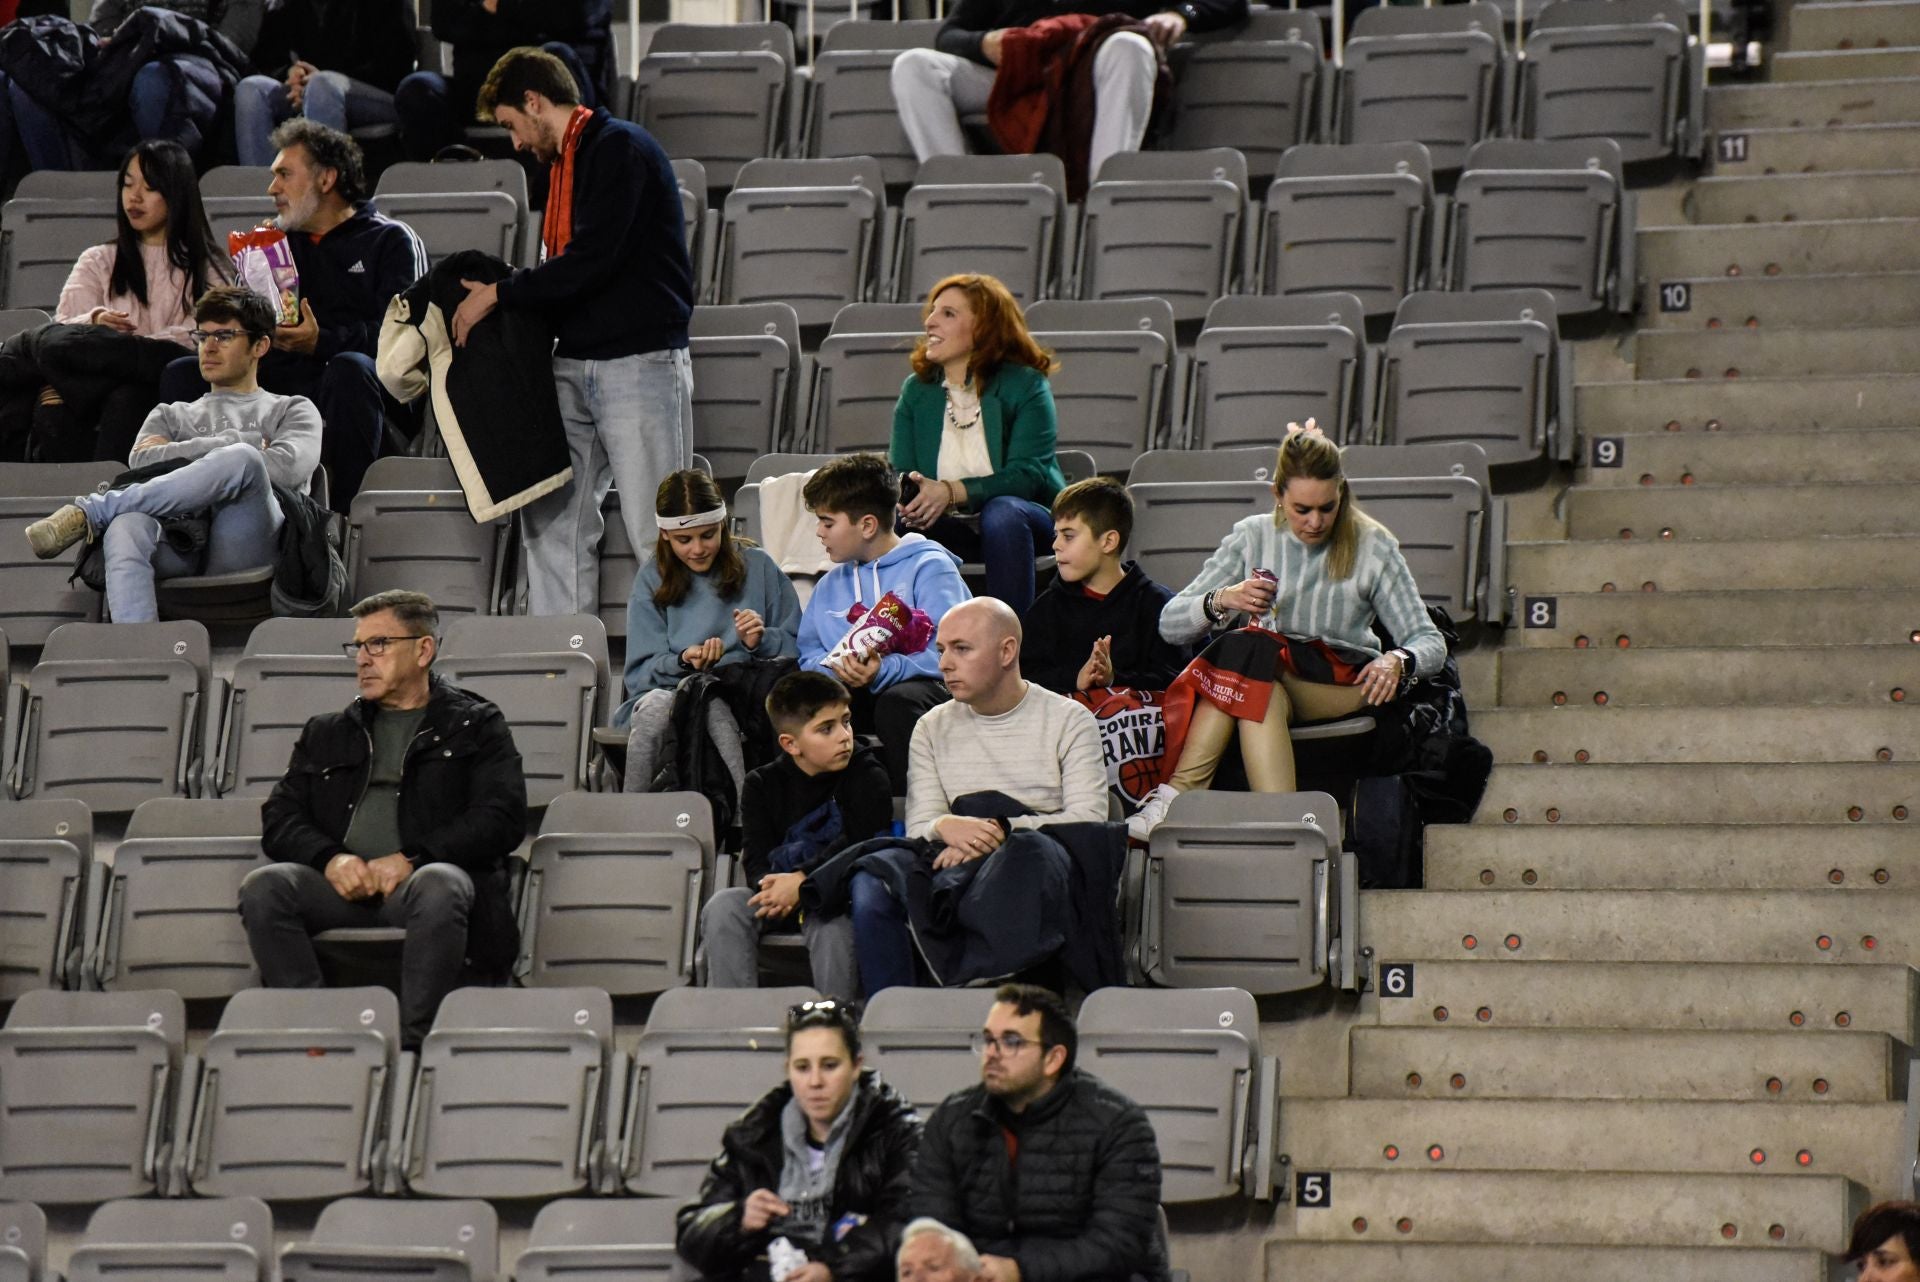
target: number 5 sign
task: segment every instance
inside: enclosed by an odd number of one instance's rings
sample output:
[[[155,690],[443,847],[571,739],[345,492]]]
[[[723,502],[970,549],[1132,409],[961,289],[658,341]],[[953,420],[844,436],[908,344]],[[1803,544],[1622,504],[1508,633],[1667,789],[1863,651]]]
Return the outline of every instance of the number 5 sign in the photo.
[[[1299,1171],[1296,1177],[1296,1204],[1299,1209],[1326,1209],[1331,1207],[1331,1173],[1327,1171]]]

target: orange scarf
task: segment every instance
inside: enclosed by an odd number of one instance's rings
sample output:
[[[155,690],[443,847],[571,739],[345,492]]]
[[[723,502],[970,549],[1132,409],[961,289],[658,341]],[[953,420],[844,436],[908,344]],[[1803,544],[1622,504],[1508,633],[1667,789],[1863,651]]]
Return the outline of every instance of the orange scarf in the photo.
[[[565,251],[572,237],[574,163],[581,133],[592,112],[584,106],[577,106],[572,113],[562,139],[559,153],[550,168],[548,196],[542,233],[543,249],[542,262],[556,257]]]

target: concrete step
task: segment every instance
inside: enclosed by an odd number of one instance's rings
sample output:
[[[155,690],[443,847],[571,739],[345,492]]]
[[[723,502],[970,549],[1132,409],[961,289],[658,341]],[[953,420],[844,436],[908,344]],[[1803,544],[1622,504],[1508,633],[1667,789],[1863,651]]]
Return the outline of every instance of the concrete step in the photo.
[[[1884,535],[1847,538],[1725,542],[1656,542],[1608,540],[1508,544],[1508,582],[1523,595],[1617,591],[1786,590],[1817,582],[1829,587],[1880,588],[1920,588],[1920,536]]]
[[[1920,505],[1913,501],[1913,486],[1902,483],[1876,484],[1793,483],[1784,481],[1770,485],[1607,487],[1575,486],[1567,491],[1567,536],[1576,540],[1729,541],[1777,539],[1786,534],[1798,538],[1920,533]]]
[[[1701,226],[1641,227],[1637,234],[1638,275],[1654,281],[1719,276],[1766,276],[1920,270],[1920,217],[1893,217],[1862,222],[1838,221],[1705,227]]]
[[[1636,377],[1657,379],[1696,378],[1712,381],[1745,377],[1790,377],[1852,373],[1920,373],[1920,326],[1876,326],[1844,329],[1675,331],[1643,330],[1635,338]]]
[[[1786,379],[1692,380],[1655,380],[1584,383],[1576,386],[1576,420],[1586,436],[1730,431],[1745,432],[1908,428],[1920,425],[1920,375],[1856,375]],[[1780,277],[1752,282],[1763,286],[1790,285],[1804,278]],[[1730,280],[1723,282],[1738,289],[1747,281]]]
[[[1520,889],[1547,890],[1771,889],[1817,891],[1838,887],[1882,894],[1920,892],[1920,845],[1902,824],[1697,825],[1431,825],[1425,831],[1425,886],[1438,890]]]
[[[1842,646],[1920,641],[1920,593],[1913,590],[1816,589],[1792,592],[1654,592],[1559,594],[1555,625],[1522,627],[1519,644],[1538,648],[1637,647],[1794,646],[1811,642]],[[1919,651],[1913,663],[1920,670]]]
[[[1790,647],[1725,650],[1669,649],[1510,650],[1501,653],[1499,698],[1501,707],[1794,707],[1817,705],[1862,708],[1901,706],[1920,697],[1920,677],[1911,645],[1852,647]]]
[[[1573,890],[1542,894],[1530,890],[1434,891],[1363,891],[1360,938],[1382,960],[1438,958],[1496,964],[1502,961],[1639,962],[1881,963],[1908,967],[1920,958],[1920,937],[1911,929],[1920,895],[1830,889],[1823,891]]]
[[[1810,1282],[1828,1282],[1827,1262],[1820,1252],[1738,1247],[1690,1248],[1509,1245],[1270,1241],[1265,1248],[1266,1282],[1347,1282],[1360,1277],[1417,1278],[1421,1282],[1537,1282],[1545,1277],[1560,1282]],[[1375,1234],[1392,1233],[1388,1225],[1375,1223]]]
[[[1873,1103],[1899,1098],[1906,1086],[1903,1070],[1896,1079],[1893,1042],[1885,1036],[1843,1031],[1809,1033],[1791,1030],[1762,1032],[1532,1029],[1483,1030],[1432,1028],[1357,1028],[1352,1031],[1351,1097],[1377,1099],[1578,1099]]]
[[[1843,51],[1789,52],[1774,55],[1770,69],[1772,78],[1777,82],[1854,81],[1864,79],[1920,77],[1920,48],[1904,48],[1858,49]]]
[[[1844,1253],[1849,1223],[1865,1206],[1865,1189],[1839,1177],[1657,1175],[1614,1172],[1592,1173],[1394,1172],[1338,1169],[1328,1183],[1334,1198],[1327,1208],[1294,1208],[1291,1241],[1359,1242],[1387,1237],[1411,1243],[1558,1244],[1609,1247],[1696,1247],[1724,1254],[1730,1244],[1767,1246],[1769,1255],[1800,1250]]]
[[[1920,81],[1897,79],[1870,79],[1854,81],[1717,85],[1708,88],[1708,119],[1716,130],[1784,128],[1818,130],[1870,124],[1920,122]],[[1828,134],[1838,144],[1844,135]]]
[[[1904,216],[1920,206],[1920,172],[1829,172],[1791,175],[1714,177],[1698,179],[1686,203],[1691,220],[1698,225],[1854,220]]]
[[[1920,714],[1906,707],[1851,708],[1811,707],[1743,708],[1597,707],[1590,705],[1553,708],[1474,708],[1471,714],[1472,733],[1489,747],[1498,763],[1573,763],[1582,764],[1784,762],[1876,763],[1920,761]]]
[[[1910,1178],[1915,1144],[1903,1133],[1909,1121],[1905,1104],[1769,1104],[1663,1101],[1427,1100],[1399,1101],[1346,1099],[1281,1108],[1279,1152],[1288,1155],[1296,1172],[1340,1169],[1530,1171],[1841,1175],[1864,1185],[1872,1195],[1884,1196]]]
[[[1596,465],[1601,456],[1590,443],[1575,474],[1579,484],[1602,487],[1666,484],[1770,484],[1786,477],[1800,482],[1908,482],[1920,480],[1920,429],[1892,428],[1793,433],[1660,433],[1602,448],[1611,466]]]
[[[1760,128],[1716,123],[1715,141],[1708,146],[1715,176],[1769,175],[1779,173],[1860,172],[1920,169],[1920,127],[1913,123],[1898,123],[1796,128]],[[1745,141],[1730,141],[1737,134]]]
[[[1730,278],[1712,275],[1684,282],[1687,311],[1669,311],[1662,305],[1677,301],[1673,280],[1648,280],[1643,283],[1639,316],[1644,328],[1688,330],[1734,328],[1779,329],[1909,325],[1920,323],[1920,272]]]
[[[1799,3],[1786,12],[1785,48],[1797,52],[1920,45],[1920,4],[1913,0],[1845,0],[1839,3]]]
[[[1494,767],[1475,824],[1807,824],[1903,824],[1920,803],[1920,765],[1908,763],[1645,763],[1601,765],[1511,765]]]
[[[1711,1031],[1767,1031],[1840,1029],[1857,1031],[1883,1033],[1910,1046],[1920,1034],[1920,973],[1903,966],[1857,965],[1672,964],[1649,962],[1530,962],[1524,966],[1490,965],[1480,961],[1421,961],[1406,953],[1386,953],[1380,962],[1413,965],[1406,1000],[1371,997],[1381,1027],[1454,1027],[1488,1031],[1500,1028],[1636,1028]]]

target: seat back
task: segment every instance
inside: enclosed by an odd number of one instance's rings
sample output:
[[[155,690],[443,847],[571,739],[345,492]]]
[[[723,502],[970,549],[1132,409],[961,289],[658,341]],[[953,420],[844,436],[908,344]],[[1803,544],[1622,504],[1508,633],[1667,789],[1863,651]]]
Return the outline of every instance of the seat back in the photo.
[[[889,22],[842,20],[829,28],[819,53],[812,61],[802,139],[803,154],[810,157],[871,156],[880,162],[885,182],[894,185],[912,182],[918,160],[903,130],[891,87],[891,67],[899,50],[918,47],[931,48],[941,23],[936,19]]]
[[[1245,480],[1133,484],[1128,487],[1136,509],[1131,554],[1147,576],[1176,590],[1191,582],[1235,522],[1247,516],[1274,511],[1275,503],[1270,481]]]
[[[994,997],[991,989],[977,988],[931,990],[896,988],[877,993],[869,1002],[861,1021],[862,1051],[870,1067],[916,1108],[923,1122],[948,1095],[979,1083],[980,1060],[970,1046],[970,1038],[983,1027]]]
[[[1135,456],[1158,443],[1165,432],[1175,348],[1173,307],[1163,298],[1136,298],[1101,302],[1044,300],[1028,310],[1028,322],[1037,340],[1056,355],[1058,367],[1049,380],[1056,407],[1058,447],[1088,451],[1102,471],[1125,471]]]
[[[67,1282],[105,1282],[139,1275],[204,1282],[265,1282],[273,1276],[273,1219],[267,1204],[254,1195],[196,1201],[125,1199],[104,1203],[91,1214],[83,1241],[71,1253],[66,1271]]]
[[[307,721],[317,715],[338,710],[355,696],[354,664],[338,647],[353,638],[353,619],[332,620],[271,620],[255,629],[246,654],[236,662],[218,744],[214,748],[209,790],[221,796],[265,798],[286,772],[293,749]],[[302,630],[316,641],[324,634],[327,644],[316,652],[290,649],[306,640],[275,641],[275,637],[294,635],[276,624],[310,625]]]
[[[273,176],[270,166],[256,166],[229,164],[212,167],[200,177],[200,187],[203,200],[210,198],[264,196]]]
[[[1437,441],[1470,441],[1481,445],[1493,465],[1531,462],[1549,453],[1558,337],[1554,298],[1544,290],[1530,289],[1463,295],[1410,295],[1401,307],[1387,342],[1383,370],[1379,439],[1386,444],[1412,444]]]
[[[1365,478],[1349,475],[1350,492],[1367,513],[1393,532],[1426,604],[1443,606],[1455,621],[1471,620],[1485,614],[1488,592],[1499,587],[1487,583],[1487,495],[1479,484],[1464,476],[1409,478]]]
[[[524,235],[524,207],[509,194],[496,190],[428,192],[384,191],[377,194],[374,203],[377,210],[412,227],[424,245],[431,265],[454,253],[472,250],[492,255],[514,265],[521,264]]]
[[[1360,298],[1369,315],[1390,314],[1403,296],[1422,282],[1428,221],[1433,203],[1431,163],[1422,143],[1401,142],[1345,146],[1299,146],[1284,155],[1267,193],[1257,269],[1262,294],[1289,296],[1347,292]]]
[[[66,987],[81,944],[81,907],[92,862],[92,817],[85,803],[72,799],[20,802],[0,801],[0,902],[6,903],[6,929],[0,932],[0,1002],[10,1001],[29,990]]]
[[[498,1266],[498,1217],[490,1203],[477,1200],[407,1201],[365,1198],[344,1198],[331,1202],[321,1211],[309,1241],[289,1247],[280,1257],[280,1282],[389,1282],[401,1276],[412,1282],[495,1282]]]
[[[689,346],[694,376],[694,441],[716,470],[716,477],[743,476],[754,458],[777,449],[793,433],[801,354],[800,321],[792,306],[782,300],[748,305],[696,307],[691,324]],[[632,578],[629,574],[619,596],[623,610]]]
[[[699,158],[715,188],[732,188],[742,166],[756,158],[773,155],[784,137],[787,94],[795,59],[792,30],[783,24],[769,22],[716,25],[669,23],[658,30],[635,73],[633,118],[647,129],[670,155]]]
[[[1255,12],[1241,28],[1205,36],[1188,36],[1170,50],[1170,59],[1176,79],[1179,108],[1164,145],[1173,151],[1224,147],[1241,151],[1251,175],[1263,179],[1271,175],[1282,150],[1314,136],[1321,77],[1324,71],[1320,18],[1314,11],[1303,8]]]
[[[0,311],[0,342],[21,332],[50,322],[52,318],[47,312],[36,308],[13,308]]]
[[[523,765],[529,806],[542,808],[562,793],[587,787],[592,753],[592,729],[605,719],[611,682],[604,626],[596,615],[463,617],[448,621],[438,667],[445,680],[470,690],[498,706],[511,729]]]
[[[1207,449],[1174,449],[1150,451],[1136,459],[1129,476],[1129,488],[1176,483],[1257,481],[1270,486],[1275,474],[1278,448],[1276,444]]]
[[[431,596],[442,615],[492,614],[501,594],[510,524],[506,519],[482,524],[473,521],[448,459],[380,459],[372,465],[350,508],[344,560],[349,568],[349,597],[356,599],[397,587],[421,591]],[[425,465],[403,469],[388,469],[385,465],[399,463]]]
[[[1622,13],[1620,26],[1537,24],[1526,42],[1518,115],[1519,133],[1535,139],[1610,139],[1618,144],[1623,162],[1657,160],[1672,156],[1680,147],[1688,58],[1687,20],[1632,21],[1632,14]],[[1561,8],[1589,9],[1614,7],[1562,0],[1541,11],[1542,20]]]
[[[1186,428],[1188,447],[1205,449],[1274,443],[1286,423],[1313,420],[1332,440],[1348,440],[1363,426],[1366,412],[1363,394],[1366,353],[1363,305],[1356,296],[1335,294],[1276,298],[1240,296],[1223,298],[1213,306],[1196,341],[1189,368]]]
[[[806,439],[813,450],[835,455],[861,451],[888,453],[894,408],[900,398],[902,381],[911,371],[909,357],[919,334],[917,325],[888,332],[843,331],[842,327],[856,307],[843,308],[817,354]],[[918,314],[918,308],[906,303],[897,309]]]
[[[1055,293],[1062,222],[1066,208],[1066,171],[1059,157],[1041,154],[1020,156],[935,156],[923,162],[902,203],[891,274],[892,298],[919,302],[937,282],[958,272],[993,274],[1024,308]]]
[[[245,194],[210,196],[203,200],[203,205],[216,245],[225,247],[231,233],[248,231],[270,223],[275,218],[276,210],[271,197],[266,195],[263,187],[259,192]]]
[[[4,628],[12,645],[23,647],[41,646],[55,628],[65,623],[98,621],[103,596],[82,584],[70,583],[73,567],[71,558],[37,559],[24,535],[25,528],[74,498],[112,480],[124,468],[115,461],[63,464],[10,463],[0,467],[0,628]]]
[[[723,303],[789,302],[802,325],[827,324],[841,306],[867,298],[873,289],[884,194],[877,161],[864,158],[791,161],[758,160],[741,167],[738,182],[725,201],[712,301]]]
[[[118,178],[109,170],[62,170],[38,169],[23,174],[15,191],[15,199],[114,201],[118,198]]]
[[[117,232],[114,192],[110,189],[98,197],[14,198],[0,208],[0,303],[10,308],[30,307],[51,310],[56,306],[72,266],[82,252],[93,245],[114,242]]]
[[[1465,292],[1539,287],[1550,292],[1562,318],[1604,310],[1613,300],[1617,221],[1622,191],[1620,149],[1611,138],[1592,138],[1571,143],[1489,140],[1473,148],[1458,184],[1449,218],[1447,276],[1451,290]]]
[[[515,1282],[665,1282],[676,1275],[677,1200],[668,1198],[644,1199],[562,1199],[543,1206],[534,1219],[527,1246],[515,1264]]]
[[[0,1202],[0,1278],[8,1282],[41,1282],[46,1258],[46,1216],[39,1207],[29,1202]]]
[[[696,297],[704,292],[705,283],[703,255],[708,208],[708,183],[705,166],[691,157],[672,160],[671,165],[680,194],[686,247],[690,264],[693,268]]]
[[[529,207],[529,192],[525,168],[512,159],[483,159],[474,161],[448,162],[399,162],[388,165],[380,174],[375,191],[376,198],[400,194],[436,194],[466,192],[495,192],[507,195],[523,210]],[[263,182],[259,190],[266,190]]]
[[[1499,9],[1485,0],[1370,16],[1364,11],[1354,22],[1354,36],[1346,44],[1339,91],[1337,137],[1343,143],[1418,141],[1427,147],[1435,170],[1458,170],[1470,146],[1497,131],[1502,121],[1503,85],[1508,67]]]
[[[1077,296],[1089,300],[1158,296],[1171,303],[1176,320],[1200,320],[1213,300],[1230,291],[1236,279],[1247,196],[1247,165],[1241,154],[1225,147],[1201,151],[1118,153],[1107,160],[1085,198],[1075,273]]]

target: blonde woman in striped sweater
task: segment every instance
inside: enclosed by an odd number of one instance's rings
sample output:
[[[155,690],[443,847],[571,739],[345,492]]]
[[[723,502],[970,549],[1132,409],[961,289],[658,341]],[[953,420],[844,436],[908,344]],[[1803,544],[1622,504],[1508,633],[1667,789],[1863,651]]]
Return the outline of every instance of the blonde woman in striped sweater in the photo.
[[[1294,644],[1274,647],[1281,656],[1262,720],[1235,716],[1202,692],[1195,697],[1171,778],[1152,792],[1129,824],[1131,835],[1144,841],[1179,792],[1208,788],[1236,726],[1250,786],[1258,792],[1293,792],[1297,780],[1289,724],[1339,718],[1395,699],[1414,676],[1437,674],[1447,660],[1446,642],[1432,622],[1395,538],[1386,528],[1361,512],[1351,498],[1338,448],[1309,421],[1305,429],[1291,423],[1277,460],[1274,512],[1240,519],[1196,577],[1164,607],[1158,625],[1166,641],[1186,645],[1244,626],[1283,636]],[[1398,647],[1383,654],[1371,629],[1376,618],[1396,640]]]

